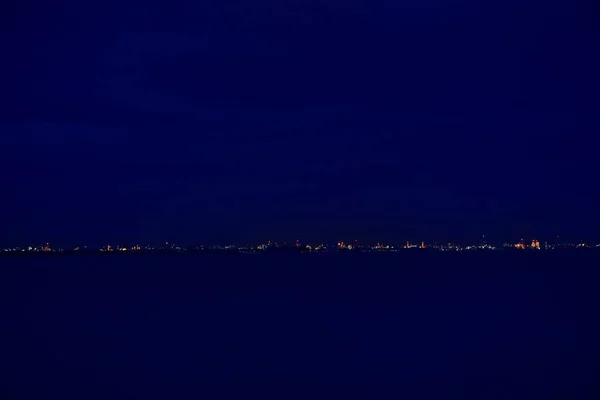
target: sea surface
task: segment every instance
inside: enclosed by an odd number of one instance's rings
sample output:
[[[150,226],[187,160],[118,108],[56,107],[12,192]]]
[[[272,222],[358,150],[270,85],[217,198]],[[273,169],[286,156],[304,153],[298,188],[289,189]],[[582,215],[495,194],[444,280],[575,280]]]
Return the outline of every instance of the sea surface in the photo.
[[[600,308],[600,256],[599,252],[434,253],[411,251],[394,254],[269,254],[245,255],[160,254],[60,257],[0,257],[0,399],[264,399],[356,398],[455,399],[600,399]]]

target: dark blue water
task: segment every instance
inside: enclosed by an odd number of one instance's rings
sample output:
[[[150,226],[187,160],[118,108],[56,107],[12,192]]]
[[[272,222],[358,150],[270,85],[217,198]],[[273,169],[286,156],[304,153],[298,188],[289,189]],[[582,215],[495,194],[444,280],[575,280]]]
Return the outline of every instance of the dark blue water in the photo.
[[[38,399],[259,398],[360,397],[364,398],[465,399],[598,398],[599,314],[599,255],[591,253],[414,253],[394,254],[202,255],[160,255],[29,258],[0,258],[1,317],[0,370],[0,399]]]

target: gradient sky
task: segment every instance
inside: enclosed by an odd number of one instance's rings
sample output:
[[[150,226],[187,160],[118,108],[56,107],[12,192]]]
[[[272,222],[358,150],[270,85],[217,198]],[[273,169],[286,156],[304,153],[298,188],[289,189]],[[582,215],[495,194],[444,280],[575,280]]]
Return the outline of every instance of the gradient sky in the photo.
[[[475,0],[347,1],[268,0],[252,1],[10,1],[1,5],[0,120],[0,244],[53,243],[65,245],[114,243],[125,244],[168,241],[185,243],[246,242],[301,239],[307,241],[360,239],[365,241],[444,240],[473,240],[483,234],[498,241],[534,236],[600,239],[597,134],[599,130],[600,56],[596,9],[592,1],[500,1],[484,4]]]

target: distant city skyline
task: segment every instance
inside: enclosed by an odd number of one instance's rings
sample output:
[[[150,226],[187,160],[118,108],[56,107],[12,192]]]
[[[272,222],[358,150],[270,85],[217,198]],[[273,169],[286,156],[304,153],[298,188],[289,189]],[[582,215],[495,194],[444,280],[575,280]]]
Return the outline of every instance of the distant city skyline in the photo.
[[[408,240],[402,243],[382,242],[369,243],[356,240],[349,241],[307,242],[298,239],[292,242],[282,241],[272,241],[268,240],[262,243],[238,245],[234,244],[193,244],[175,243],[166,241],[159,244],[140,244],[130,245],[108,244],[94,246],[82,245],[71,247],[52,246],[49,241],[40,245],[0,246],[0,251],[5,252],[79,252],[91,251],[110,252],[129,251],[133,252],[166,250],[179,251],[224,250],[252,250],[256,251],[280,248],[297,249],[307,251],[354,250],[382,251],[387,250],[415,249],[464,250],[481,249],[494,250],[511,248],[520,249],[534,249],[538,250],[545,249],[570,248],[593,248],[600,247],[600,243],[596,243],[584,240],[574,241],[561,241],[559,237],[554,240],[545,240],[541,241],[535,238],[528,240],[522,238],[518,240],[498,242],[487,242],[483,235],[479,242],[464,243],[456,242],[440,242],[412,241]]]

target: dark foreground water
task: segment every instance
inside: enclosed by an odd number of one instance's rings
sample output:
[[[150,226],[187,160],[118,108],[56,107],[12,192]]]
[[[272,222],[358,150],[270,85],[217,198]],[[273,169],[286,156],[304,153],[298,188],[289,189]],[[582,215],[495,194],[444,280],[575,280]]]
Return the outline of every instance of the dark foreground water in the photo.
[[[600,398],[598,306],[600,302],[600,255],[591,253],[414,253],[395,254],[205,255],[162,255],[29,258],[0,258],[0,399],[62,399],[307,398],[510,399],[555,399]]]

